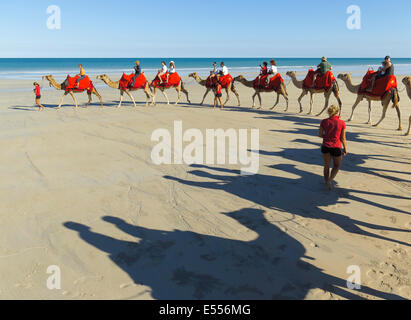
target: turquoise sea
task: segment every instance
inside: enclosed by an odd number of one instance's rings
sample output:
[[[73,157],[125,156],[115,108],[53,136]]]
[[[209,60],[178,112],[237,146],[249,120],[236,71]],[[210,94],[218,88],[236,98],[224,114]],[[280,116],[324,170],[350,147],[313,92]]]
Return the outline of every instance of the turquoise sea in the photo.
[[[215,61],[219,64],[222,60],[227,65],[232,75],[245,74],[256,74],[259,70],[259,66],[264,61],[268,61],[272,58],[140,58],[63,58],[52,59],[48,58],[18,59],[11,58],[9,59],[0,59],[0,79],[30,79],[37,80],[46,74],[53,74],[58,78],[62,78],[69,74],[73,75],[79,72],[77,68],[79,62],[83,64],[87,73],[91,76],[104,73],[111,74],[131,73],[135,60],[139,59],[144,72],[149,75],[154,75],[159,68],[162,60],[168,63],[172,60],[176,62],[177,71],[183,76],[187,75],[192,72],[197,72],[201,75],[206,76],[212,67],[212,63]],[[329,62],[333,65],[333,69],[335,73],[344,72],[350,72],[355,76],[360,76],[364,75],[369,67],[378,68],[384,57],[379,58],[329,58]],[[304,72],[309,68],[318,65],[320,58],[276,58],[280,73],[292,70],[299,72]],[[411,58],[393,58],[392,60],[396,67],[396,75],[411,75]]]

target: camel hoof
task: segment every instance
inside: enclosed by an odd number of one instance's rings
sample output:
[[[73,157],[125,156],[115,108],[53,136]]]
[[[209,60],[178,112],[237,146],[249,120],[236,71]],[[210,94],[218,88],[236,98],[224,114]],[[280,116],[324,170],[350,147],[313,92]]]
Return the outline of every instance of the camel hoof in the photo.
[[[257,107],[257,110],[261,110],[262,108],[263,107],[259,107],[258,109]]]
[[[402,131],[402,127],[400,127],[396,130],[398,131]]]

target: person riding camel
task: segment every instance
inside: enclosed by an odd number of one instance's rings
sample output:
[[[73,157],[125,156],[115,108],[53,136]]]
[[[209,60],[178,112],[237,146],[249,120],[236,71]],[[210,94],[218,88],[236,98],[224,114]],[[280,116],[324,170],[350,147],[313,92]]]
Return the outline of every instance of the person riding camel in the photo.
[[[261,87],[261,81],[262,77],[266,76],[268,73],[268,64],[267,62],[263,62],[263,66],[260,65],[260,73],[257,79],[258,79],[258,86]]]
[[[318,69],[315,71],[313,79],[313,82],[311,87],[313,87],[315,86],[315,82],[318,75],[318,74],[323,75],[325,75],[327,72],[332,70],[332,67],[330,63],[328,62],[326,57],[322,57],[321,62],[317,67]]]
[[[136,79],[141,75],[141,71],[140,62],[138,59],[135,63],[134,69],[135,73],[132,80],[132,88],[134,88]]]
[[[277,65],[275,60],[273,58],[270,62],[270,66],[268,70],[268,73],[269,75],[266,80],[268,85],[273,77],[277,75],[278,71]]]
[[[80,76],[79,77],[76,81],[76,88],[80,87],[79,86],[80,81],[84,79],[86,76],[85,70],[84,69],[82,65],[83,64],[79,64],[78,66],[80,70],[80,73],[76,76]]]
[[[161,85],[162,84],[163,84],[162,76],[167,74],[168,70],[167,66],[165,61],[163,61],[161,63],[162,65],[162,69],[159,70],[157,75]]]
[[[221,62],[220,65],[222,69],[219,72],[220,76],[225,76],[229,74],[229,72],[227,66],[225,66],[224,62]]]
[[[171,61],[169,65],[169,67],[167,75],[167,83],[169,83],[169,77],[170,75],[175,73],[176,72],[175,63],[174,61]]]
[[[368,92],[372,92],[374,88],[375,84],[376,81],[386,76],[389,76],[394,75],[394,65],[392,64],[390,56],[386,56],[382,65],[379,69],[371,79],[371,83],[369,87],[368,87],[366,91]]]

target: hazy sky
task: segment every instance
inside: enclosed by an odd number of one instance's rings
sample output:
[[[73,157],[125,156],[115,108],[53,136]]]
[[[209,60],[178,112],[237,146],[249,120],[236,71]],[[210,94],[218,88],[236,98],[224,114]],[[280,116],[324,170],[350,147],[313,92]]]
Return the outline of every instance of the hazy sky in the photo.
[[[259,57],[263,56],[284,57],[319,57],[323,55],[331,57],[382,57],[389,54],[395,57],[411,57],[411,2],[407,0],[378,1],[364,0],[332,0],[288,1],[268,0],[158,0],[154,1],[126,0],[119,1],[105,0],[15,0],[0,2],[1,28],[0,57]],[[349,16],[346,11],[350,5],[358,5],[361,9],[361,30],[349,30],[345,24]],[[49,16],[46,11],[50,5],[58,5],[61,9],[61,30],[49,30],[46,24]]]

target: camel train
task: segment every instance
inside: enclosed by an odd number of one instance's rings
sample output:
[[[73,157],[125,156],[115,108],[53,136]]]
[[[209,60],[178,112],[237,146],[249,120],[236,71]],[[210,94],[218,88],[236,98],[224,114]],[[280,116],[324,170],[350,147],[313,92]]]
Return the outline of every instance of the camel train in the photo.
[[[372,126],[376,127],[384,120],[388,108],[391,102],[397,113],[399,123],[398,130],[402,131],[399,93],[395,76],[392,76],[392,86],[381,94],[364,90],[364,83],[366,83],[367,77],[373,73],[369,71],[364,78],[361,84],[353,85],[350,74],[339,74],[336,79],[329,70],[326,75],[316,78],[314,83],[313,70],[311,68],[303,81],[298,80],[295,71],[290,71],[286,73],[296,87],[303,91],[298,99],[300,113],[303,113],[302,98],[310,93],[310,106],[308,114],[313,114],[313,98],[315,94],[324,94],[325,102],[323,109],[315,116],[320,116],[328,107],[330,98],[333,93],[338,103],[341,116],[342,104],[340,97],[340,91],[337,80],[339,79],[344,82],[349,92],[358,95],[353,107],[348,122],[353,120],[356,107],[365,99],[368,103],[368,124],[372,125],[371,112],[372,101],[380,101],[383,107],[381,119]],[[109,87],[120,91],[120,100],[117,108],[121,107],[125,93],[131,100],[136,108],[136,101],[132,95],[133,91],[142,90],[146,95],[145,107],[151,101],[150,105],[156,105],[156,91],[160,90],[166,99],[167,104],[171,104],[165,91],[169,89],[176,89],[178,97],[176,105],[181,101],[181,91],[185,94],[188,103],[190,103],[188,92],[185,88],[181,77],[176,73],[170,75],[169,83],[166,83],[166,78],[162,78],[162,83],[157,75],[153,81],[149,82],[143,72],[138,78],[133,80],[134,74],[126,75],[125,73],[119,81],[112,81],[106,74],[98,75],[97,79],[102,81]],[[230,92],[234,93],[240,106],[240,97],[234,82],[238,82],[247,87],[255,89],[252,98],[252,108],[256,107],[255,98],[258,97],[260,105],[258,109],[262,109],[262,102],[261,93],[276,93],[277,97],[272,110],[279,104],[280,96],[284,98],[286,103],[285,112],[289,109],[289,98],[285,83],[279,73],[269,81],[263,80],[259,77],[251,81],[240,75],[234,78],[229,75],[222,83],[228,97],[223,105],[227,104],[230,99]],[[87,77],[80,81],[79,85],[75,86],[78,77],[67,77],[65,81],[60,84],[55,81],[52,75],[47,75],[42,78],[48,81],[50,86],[58,90],[64,91],[57,108],[60,109],[67,95],[71,95],[77,109],[78,105],[75,94],[86,92],[89,99],[85,107],[90,105],[93,95],[97,96],[100,102],[100,107],[104,108],[102,98],[94,86],[93,82]],[[209,92],[213,90],[213,84],[209,78],[203,79],[196,73],[192,73],[188,76],[207,89],[200,104],[202,105]],[[411,77],[405,77],[402,81],[411,100]],[[411,127],[411,117],[410,115],[408,128],[406,135],[410,135]]]

